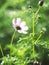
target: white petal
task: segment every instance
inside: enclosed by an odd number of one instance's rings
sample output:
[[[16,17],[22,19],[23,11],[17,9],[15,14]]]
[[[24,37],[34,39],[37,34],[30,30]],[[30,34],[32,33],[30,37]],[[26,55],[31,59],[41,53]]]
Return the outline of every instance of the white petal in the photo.
[[[22,33],[22,30],[18,30],[19,33]]]
[[[19,33],[27,34],[27,32],[22,30],[18,30]]]
[[[26,22],[21,22],[20,27],[24,27],[26,24]]]
[[[12,24],[15,25],[16,24],[16,20],[15,17],[12,21]]]
[[[19,26],[21,22],[21,18],[17,18],[16,22],[17,26]]]
[[[15,30],[17,25],[16,24],[16,19],[13,19],[12,21],[13,27]]]
[[[27,34],[27,32],[26,31],[22,31],[23,34]]]
[[[28,28],[29,27],[26,26],[22,27],[22,30],[28,30]]]

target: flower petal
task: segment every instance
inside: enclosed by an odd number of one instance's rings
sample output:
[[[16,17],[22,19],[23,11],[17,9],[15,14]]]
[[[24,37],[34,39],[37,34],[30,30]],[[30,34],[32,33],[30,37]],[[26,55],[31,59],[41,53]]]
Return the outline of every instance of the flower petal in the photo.
[[[16,25],[16,21],[15,17],[12,21],[12,24],[15,25]]]
[[[27,34],[27,32],[26,31],[22,31],[23,34]]]
[[[22,30],[18,30],[19,33],[27,34],[27,32]]]
[[[21,18],[17,18],[16,23],[17,26],[19,26],[21,22]]]
[[[22,27],[22,30],[28,30],[28,28],[29,27],[26,26]]]
[[[15,17],[12,21],[12,23],[15,30],[16,28],[16,21]]]
[[[19,33],[22,33],[22,30],[18,30]]]
[[[21,21],[20,27],[24,27],[26,24],[27,23],[23,21],[22,23]]]

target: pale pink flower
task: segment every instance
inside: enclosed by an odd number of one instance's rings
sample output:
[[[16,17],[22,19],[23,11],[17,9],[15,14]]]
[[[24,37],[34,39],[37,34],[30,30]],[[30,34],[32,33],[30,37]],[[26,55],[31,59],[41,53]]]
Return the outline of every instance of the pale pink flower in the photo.
[[[12,20],[13,28],[19,32],[20,33],[27,34],[28,27],[27,27],[25,22],[20,20],[22,19],[21,18],[17,18],[16,20],[15,18]]]

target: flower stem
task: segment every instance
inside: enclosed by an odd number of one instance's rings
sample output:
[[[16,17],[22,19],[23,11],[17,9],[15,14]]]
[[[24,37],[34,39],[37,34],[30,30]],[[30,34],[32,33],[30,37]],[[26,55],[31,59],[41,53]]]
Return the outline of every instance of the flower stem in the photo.
[[[35,12],[35,17],[37,15],[40,10],[41,6],[40,8],[40,5],[36,13]]]
[[[28,58],[28,56],[24,62],[24,65],[27,63]]]
[[[33,28],[32,26],[33,30],[33,33],[32,31],[33,35],[33,39],[32,43],[33,47],[33,54],[34,60],[36,60],[35,53],[34,45],[35,43],[34,39],[35,31],[34,33],[34,28],[35,24],[34,26],[35,22],[34,24],[35,18],[37,15],[40,9],[40,6],[35,14],[34,12],[33,15],[33,20],[32,24]],[[36,41],[37,42],[41,36],[41,34]]]
[[[1,44],[0,45],[0,50],[2,54],[3,58],[4,58],[4,55]],[[3,59],[5,63],[5,65],[6,65],[6,63],[5,59],[4,59]]]
[[[36,44],[41,37],[42,35],[41,33],[37,39],[34,44]]]
[[[3,58],[4,56],[4,54],[1,46],[0,44],[0,48]]]
[[[34,36],[34,12],[33,15],[33,25],[32,23],[33,27],[33,38]]]
[[[33,39],[32,43],[33,47],[33,55],[35,61],[35,55],[34,44],[34,33],[35,35],[34,28],[34,20],[35,14],[33,12],[33,20],[32,24],[33,28],[33,33],[32,31],[33,35]]]
[[[12,47],[13,43],[12,45],[14,39],[15,33],[16,32],[15,30],[12,36],[11,42],[10,45],[11,43],[10,54],[10,58],[11,60],[11,55]],[[11,65],[11,61],[10,64]]]
[[[12,36],[11,42],[11,46],[12,45],[14,38],[15,34],[15,30]]]

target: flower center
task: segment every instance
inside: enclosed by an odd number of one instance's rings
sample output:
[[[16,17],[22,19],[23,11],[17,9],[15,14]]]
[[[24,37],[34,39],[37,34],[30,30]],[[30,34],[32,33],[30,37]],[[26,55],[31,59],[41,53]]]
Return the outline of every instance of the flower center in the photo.
[[[19,26],[16,27],[17,30],[21,30],[21,27]]]

